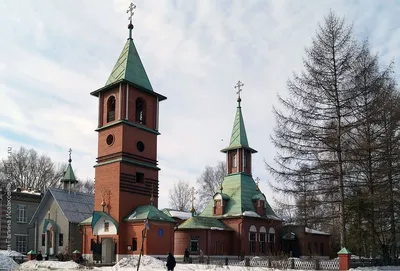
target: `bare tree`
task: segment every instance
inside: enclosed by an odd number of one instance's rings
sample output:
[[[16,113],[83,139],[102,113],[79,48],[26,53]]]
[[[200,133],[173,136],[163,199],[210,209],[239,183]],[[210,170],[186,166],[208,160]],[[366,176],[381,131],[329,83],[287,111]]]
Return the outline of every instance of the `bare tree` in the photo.
[[[77,185],[76,186],[76,191],[89,194],[94,194],[94,182],[93,180],[88,178],[84,181],[78,181]]]
[[[174,183],[173,187],[170,189],[169,194],[169,200],[170,206],[174,209],[181,211],[189,211],[191,204],[190,184],[186,181],[181,180],[179,181]]]
[[[226,174],[226,162],[219,161],[214,167],[210,166],[206,166],[201,175],[197,180],[199,186],[198,197],[198,205],[199,211],[205,208],[205,207],[218,190],[221,185]]]
[[[26,148],[22,147],[17,151],[13,151],[10,156],[0,162],[0,179],[6,180],[6,174],[8,173],[13,183],[18,187],[31,189],[44,192],[50,187],[56,187],[60,186],[60,179],[63,175],[67,164],[65,163],[56,165],[46,154],[39,155],[36,150],[32,149],[27,150]]]

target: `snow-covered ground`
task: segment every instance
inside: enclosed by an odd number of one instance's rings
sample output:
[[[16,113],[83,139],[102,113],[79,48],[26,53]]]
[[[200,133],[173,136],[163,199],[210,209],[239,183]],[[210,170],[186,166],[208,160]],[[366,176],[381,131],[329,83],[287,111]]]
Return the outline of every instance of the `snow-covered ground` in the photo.
[[[19,266],[9,257],[0,252],[0,269],[11,270],[15,271],[18,270],[78,270],[78,269],[82,270],[86,268],[72,261],[65,262],[51,261],[36,261],[36,260],[25,262]],[[183,270],[216,270],[223,271],[221,270],[238,271],[259,271],[263,270],[268,271],[280,271],[281,269],[268,268],[262,267],[227,266],[206,265],[192,264],[177,264],[175,268],[176,271]],[[124,258],[112,267],[96,267],[91,270],[99,271],[113,271],[122,270],[120,271],[136,270],[138,259],[137,255],[128,258]],[[153,270],[151,271],[166,270],[165,262],[149,256],[142,256],[140,266],[140,270],[145,271]],[[378,271],[383,270],[387,271],[392,270],[400,270],[400,266],[396,267],[390,266],[386,266],[382,267],[369,267],[350,269],[352,271]],[[293,269],[286,269],[286,271],[303,271],[305,270]]]
[[[16,257],[26,257],[25,255],[18,252],[14,251],[13,250],[9,252],[8,250],[0,250],[0,255],[11,256],[11,257],[15,256]]]

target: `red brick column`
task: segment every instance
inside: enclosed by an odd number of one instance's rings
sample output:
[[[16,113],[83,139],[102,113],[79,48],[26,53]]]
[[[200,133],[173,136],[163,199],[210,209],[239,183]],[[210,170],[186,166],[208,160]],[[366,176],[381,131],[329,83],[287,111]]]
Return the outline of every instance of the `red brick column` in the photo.
[[[344,248],[343,248],[338,252],[339,260],[339,270],[342,271],[346,271],[350,269],[350,265],[351,253],[348,249]]]

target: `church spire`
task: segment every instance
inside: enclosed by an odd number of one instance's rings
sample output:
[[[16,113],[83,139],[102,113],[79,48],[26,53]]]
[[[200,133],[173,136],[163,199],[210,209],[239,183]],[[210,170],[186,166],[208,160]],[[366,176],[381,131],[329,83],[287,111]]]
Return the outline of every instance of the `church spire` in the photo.
[[[72,184],[78,183],[77,182],[77,181],[73,170],[71,165],[72,159],[71,160],[72,149],[70,148],[68,152],[69,152],[69,156],[68,165],[63,177],[61,180],[61,181],[64,185],[64,189],[70,191],[71,189]]]
[[[241,103],[242,99],[241,98],[240,93],[242,90],[241,86],[245,86],[244,85],[241,81],[237,81],[239,82],[234,86],[239,90],[237,92],[238,96],[237,100],[238,104],[232,132],[229,146],[222,150],[220,151],[226,153],[227,151],[242,148],[249,150],[253,153],[256,153],[257,151],[249,147],[246,131],[242,113],[241,108]]]

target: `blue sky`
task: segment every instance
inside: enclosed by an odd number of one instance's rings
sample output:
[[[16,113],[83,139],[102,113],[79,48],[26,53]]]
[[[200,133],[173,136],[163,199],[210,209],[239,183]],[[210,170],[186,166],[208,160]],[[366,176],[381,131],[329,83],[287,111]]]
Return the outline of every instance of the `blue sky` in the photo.
[[[318,24],[331,9],[354,24],[354,32],[359,39],[368,37],[373,51],[379,54],[383,65],[394,59],[399,75],[400,21],[400,0],[375,1],[283,0],[266,1],[250,0],[235,1],[137,0],[134,18],[134,41],[155,91],[169,97],[160,106],[160,130],[158,154],[160,170],[160,207],[168,207],[168,189],[173,182],[182,179],[194,183],[206,165],[213,165],[226,157],[218,151],[228,144],[236,109],[235,83],[240,80],[244,83],[242,108],[250,145],[259,151],[253,158],[253,175],[261,179],[261,186],[272,206],[274,196],[266,184],[271,179],[264,167],[264,160],[271,162],[276,153],[269,139],[275,124],[271,106],[277,105],[276,94],[286,94],[286,82],[294,72],[301,71],[305,47],[310,45]],[[97,99],[88,94],[104,85],[128,37],[126,12],[129,0],[105,1],[101,0],[63,1],[41,0],[32,1],[4,0],[0,4],[0,157],[6,157],[7,146],[33,148],[50,156],[57,162],[67,162],[69,148],[73,148],[73,164],[78,178],[94,177],[94,165],[97,154],[97,134],[94,130],[97,122]]]

